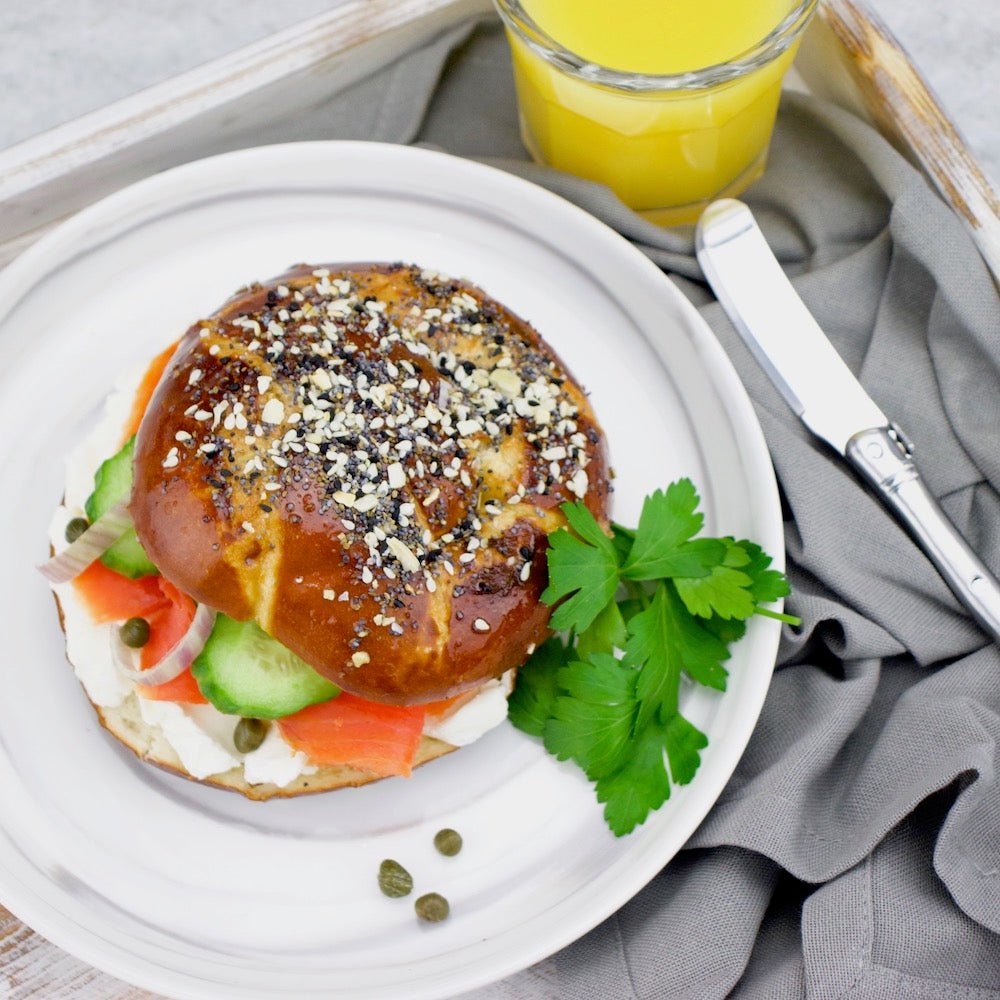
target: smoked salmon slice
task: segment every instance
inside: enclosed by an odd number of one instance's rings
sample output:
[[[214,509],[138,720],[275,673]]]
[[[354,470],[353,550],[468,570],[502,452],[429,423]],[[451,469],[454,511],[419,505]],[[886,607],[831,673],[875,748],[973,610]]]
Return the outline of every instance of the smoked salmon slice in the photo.
[[[162,685],[137,688],[138,693],[143,697],[149,700],[164,701],[192,704],[207,704],[207,700],[200,690],[189,666],[174,679]]]
[[[106,567],[101,561],[97,560],[73,580],[73,586],[95,623],[104,624],[115,621],[124,621],[132,617],[146,617],[165,603],[164,594],[159,585],[159,577],[152,576],[130,579]]]
[[[147,669],[159,663],[185,635],[190,626],[196,611],[196,603],[163,577],[157,577],[164,604],[147,617],[150,628],[150,639],[141,650],[140,663],[142,669]],[[139,685],[138,694],[149,699],[203,704],[207,702],[188,667],[174,679],[162,685],[145,687]]]
[[[332,700],[310,706],[280,720],[278,724],[285,739],[292,747],[305,753],[311,763],[322,765],[349,765],[380,776],[409,776],[422,734],[426,706],[398,706],[374,703],[343,692]]]
[[[142,617],[149,623],[150,637],[140,654],[140,664],[143,670],[154,666],[176,645],[188,630],[196,610],[195,602],[162,577],[150,576],[130,579],[106,567],[98,560],[74,579],[73,585],[95,623],[123,622],[133,617]],[[151,699],[203,704],[207,702],[188,668],[171,682],[153,687],[139,688],[139,694]]]
[[[176,341],[154,358],[140,383],[126,424],[124,429],[123,444],[137,432],[152,396],[170,360],[175,352],[180,341]]]

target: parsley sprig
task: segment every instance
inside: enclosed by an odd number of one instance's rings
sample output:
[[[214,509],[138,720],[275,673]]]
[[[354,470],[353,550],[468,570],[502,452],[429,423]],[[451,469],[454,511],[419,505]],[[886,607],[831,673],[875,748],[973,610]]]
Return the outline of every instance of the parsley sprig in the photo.
[[[763,607],[789,594],[788,582],[758,545],[742,539],[697,537],[705,524],[696,490],[690,479],[682,479],[646,497],[636,530],[614,524],[609,537],[582,502],[561,505],[569,526],[549,535],[549,584],[541,600],[555,606],[551,627],[561,633],[540,646],[520,672],[510,703],[510,720],[522,731],[542,739],[547,750],[560,760],[573,760],[594,784],[610,829],[619,837],[630,832],[669,798],[672,786],[692,781],[709,740],[680,711],[681,678],[724,692],[731,644],[744,636],[747,619],[757,613],[795,624],[799,620]]]

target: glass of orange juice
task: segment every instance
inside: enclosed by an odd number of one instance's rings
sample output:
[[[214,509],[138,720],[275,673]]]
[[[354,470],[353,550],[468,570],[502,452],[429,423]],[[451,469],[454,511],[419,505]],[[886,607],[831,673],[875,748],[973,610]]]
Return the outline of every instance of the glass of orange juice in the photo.
[[[523,139],[532,157],[555,168],[607,185],[628,205],[656,223],[668,225],[695,221],[704,205],[716,197],[737,195],[763,172],[783,79],[818,0],[495,0],[511,44]]]

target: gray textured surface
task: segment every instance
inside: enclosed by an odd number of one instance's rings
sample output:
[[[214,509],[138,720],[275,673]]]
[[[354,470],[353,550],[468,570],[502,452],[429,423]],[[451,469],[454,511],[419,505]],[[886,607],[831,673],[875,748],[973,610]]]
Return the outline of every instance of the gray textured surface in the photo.
[[[141,4],[133,0],[36,0],[29,4],[0,2],[0,108],[0,148],[4,147],[337,5],[337,0],[288,0],[279,4],[266,0],[167,0],[158,4]],[[996,120],[997,72],[1000,67],[1000,5],[994,0],[869,0],[890,25],[920,66],[995,182],[1000,176],[1000,131]]]

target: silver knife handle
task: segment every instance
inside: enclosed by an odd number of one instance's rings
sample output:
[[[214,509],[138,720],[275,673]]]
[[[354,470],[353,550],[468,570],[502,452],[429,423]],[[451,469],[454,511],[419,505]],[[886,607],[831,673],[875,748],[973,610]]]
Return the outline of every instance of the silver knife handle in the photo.
[[[976,555],[945,514],[920,477],[905,437],[894,427],[878,427],[859,432],[848,441],[846,456],[900,518],[962,603],[968,607],[981,625],[995,641],[1000,641],[1000,587],[993,575]]]

